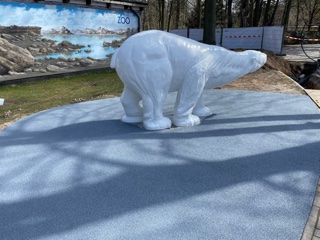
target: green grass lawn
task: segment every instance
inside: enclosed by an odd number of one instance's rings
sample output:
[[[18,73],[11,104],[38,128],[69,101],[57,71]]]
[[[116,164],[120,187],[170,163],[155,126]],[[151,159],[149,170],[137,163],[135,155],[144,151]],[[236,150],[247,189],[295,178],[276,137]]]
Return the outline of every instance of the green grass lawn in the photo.
[[[0,107],[0,125],[20,119],[22,117],[44,110],[59,106],[90,100],[119,96],[123,89],[123,85],[115,71],[104,70],[100,72],[89,73],[60,78],[52,78],[48,80],[40,80],[36,82],[23,83],[1,86],[0,87],[0,97],[5,99],[4,105]]]

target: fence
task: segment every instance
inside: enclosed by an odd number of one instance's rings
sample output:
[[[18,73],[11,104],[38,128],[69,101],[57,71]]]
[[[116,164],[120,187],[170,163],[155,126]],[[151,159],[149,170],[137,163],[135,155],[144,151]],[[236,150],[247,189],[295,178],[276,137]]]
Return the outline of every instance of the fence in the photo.
[[[273,26],[271,27],[261,27],[239,28],[226,28],[216,29],[216,44],[223,47],[231,49],[243,48],[244,49],[268,50],[276,53],[282,53],[283,37],[283,26]],[[181,36],[187,37],[198,41],[202,41],[203,35],[203,29],[176,29],[169,31]]]

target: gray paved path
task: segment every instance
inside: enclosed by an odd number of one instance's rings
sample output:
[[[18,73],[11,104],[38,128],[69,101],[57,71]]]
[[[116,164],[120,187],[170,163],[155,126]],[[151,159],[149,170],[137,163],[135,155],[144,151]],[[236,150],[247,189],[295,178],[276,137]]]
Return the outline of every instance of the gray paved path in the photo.
[[[310,211],[320,170],[320,115],[318,109],[307,96],[238,91],[223,91],[213,90],[206,93],[206,101],[215,114],[198,126],[186,128],[176,128],[155,132],[146,131],[136,126],[122,123],[118,120],[122,115],[123,111],[118,98],[80,103],[41,112],[25,118],[13,124],[0,133],[0,235],[2,240],[61,239],[88,239],[92,240],[127,239],[143,240],[158,239],[193,239],[296,240],[300,239]],[[171,94],[165,107],[167,116],[172,114],[171,106],[174,98]]]
[[[307,57],[303,51],[300,44],[296,45],[287,45],[283,46],[283,51],[281,52],[287,55],[283,57],[289,61],[300,61],[302,62],[309,61],[313,62],[312,61],[311,59],[315,60],[320,59],[320,44],[304,44],[304,49],[306,53],[310,58]]]

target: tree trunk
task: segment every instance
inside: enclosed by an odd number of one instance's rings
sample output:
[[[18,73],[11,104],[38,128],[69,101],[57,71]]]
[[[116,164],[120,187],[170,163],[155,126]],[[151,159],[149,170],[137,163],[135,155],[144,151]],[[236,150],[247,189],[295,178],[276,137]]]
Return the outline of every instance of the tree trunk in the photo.
[[[254,2],[254,0],[249,0],[249,8],[248,15],[249,15],[247,20],[248,22],[248,26],[252,27],[253,25],[253,18],[254,10],[253,12],[254,6],[253,8]]]
[[[177,29],[179,28],[180,14],[180,9],[181,9],[180,7],[181,5],[179,0],[176,2],[176,10],[175,21],[174,28]]]
[[[264,16],[263,22],[263,26],[267,26],[269,18],[269,14],[271,1],[272,0],[268,0],[266,6]]]
[[[287,27],[289,19],[290,13],[292,2],[292,0],[287,0],[286,3],[285,11],[283,16],[282,25],[286,27],[285,28]]]
[[[305,23],[305,24],[308,28],[308,32],[310,30],[312,23],[313,25],[315,20],[316,22],[318,17],[319,17],[320,9],[320,1],[318,0],[300,0],[300,7],[301,17]],[[318,23],[317,21],[316,23]]]
[[[300,0],[296,0],[297,2],[297,9],[296,18],[295,31],[299,30],[298,29],[299,23],[300,7]]]
[[[233,0],[226,0],[228,1],[227,4],[227,14],[228,24],[228,28],[232,28],[233,24],[232,13],[232,4]]]
[[[173,9],[173,1],[175,0],[171,0],[169,8],[168,18],[167,27],[167,32],[171,31],[170,30],[170,26],[171,20]]]
[[[198,28],[201,28],[201,0],[197,0],[197,6],[196,4],[197,10],[196,8],[197,14],[197,18]]]
[[[241,0],[240,7],[240,19],[241,19],[240,23],[240,27],[247,27],[247,14],[248,0]]]
[[[315,0],[309,16],[308,31],[310,31],[311,27],[312,23],[313,25],[313,20],[315,16],[317,11],[319,11],[319,9],[317,9],[317,7],[318,1]]]
[[[260,0],[255,0],[255,4],[254,13],[252,25],[253,26],[255,27],[258,26],[260,17]]]
[[[214,43],[215,45],[215,37],[216,17],[216,0],[205,0],[204,19],[204,24],[203,41],[204,43],[213,45]]]
[[[275,6],[274,5],[274,10],[271,17],[269,22],[268,25],[271,26],[273,25],[276,12],[278,7],[279,1],[280,0],[277,0]]]
[[[164,30],[164,22],[165,18],[164,20],[165,6],[165,0],[158,0],[158,6],[159,22],[159,28],[160,30]]]

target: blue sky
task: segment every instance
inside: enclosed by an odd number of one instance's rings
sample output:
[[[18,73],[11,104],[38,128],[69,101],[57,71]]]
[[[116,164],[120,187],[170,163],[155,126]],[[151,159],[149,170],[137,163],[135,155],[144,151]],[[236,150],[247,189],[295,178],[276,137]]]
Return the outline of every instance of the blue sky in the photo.
[[[52,5],[12,2],[0,2],[0,25],[5,26],[15,25],[22,26],[40,26],[45,31],[54,28],[61,28],[63,25],[69,29],[73,29],[96,28],[101,27],[113,30],[131,28],[137,28],[137,18],[132,13],[123,11],[115,11],[95,9],[91,9],[57,5]],[[121,16],[131,19],[129,24],[119,24],[118,21]]]

